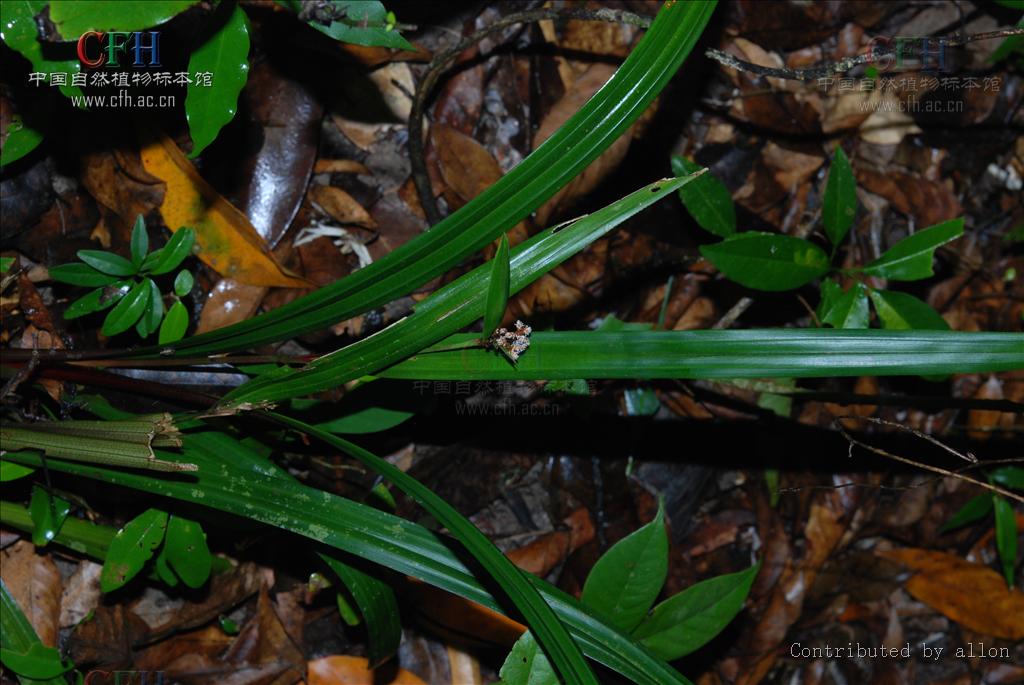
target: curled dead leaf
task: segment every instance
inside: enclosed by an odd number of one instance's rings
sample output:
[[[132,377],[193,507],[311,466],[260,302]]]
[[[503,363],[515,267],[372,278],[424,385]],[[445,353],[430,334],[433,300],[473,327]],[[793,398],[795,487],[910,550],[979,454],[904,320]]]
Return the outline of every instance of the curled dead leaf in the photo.
[[[324,211],[340,224],[362,226],[368,228],[376,228],[377,224],[366,209],[348,193],[338,187],[317,185],[310,188],[310,196]]]

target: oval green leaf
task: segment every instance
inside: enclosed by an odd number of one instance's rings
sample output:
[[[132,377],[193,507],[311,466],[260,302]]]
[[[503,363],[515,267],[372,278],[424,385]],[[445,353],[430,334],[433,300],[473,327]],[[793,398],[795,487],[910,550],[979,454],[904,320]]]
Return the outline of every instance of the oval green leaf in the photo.
[[[8,134],[3,144],[2,151],[0,151],[0,166],[8,165],[22,158],[33,150],[43,141],[44,137],[42,132],[22,121],[20,117],[14,117],[8,127]]]
[[[721,237],[726,238],[736,233],[736,218],[735,207],[730,193],[723,183],[708,172],[679,190],[679,195],[688,212],[702,228]],[[681,156],[672,156],[671,161],[672,172],[677,176],[689,175],[704,168],[698,164]]]
[[[849,230],[855,217],[857,201],[856,196],[856,182],[848,159],[841,147],[837,147],[830,168],[822,203],[822,218],[826,234],[833,246],[838,246]]]
[[[236,113],[239,94],[247,80],[249,68],[247,59],[250,44],[247,18],[240,5],[236,4],[224,24],[191,54],[188,70],[190,74],[203,73],[214,74],[211,85],[203,85],[199,78],[188,84],[185,104],[186,116],[193,145],[189,158],[195,158],[216,138],[222,127],[233,119]]]
[[[8,648],[0,647],[0,662],[13,672],[24,678],[30,678],[34,680],[47,680],[56,678],[72,668],[72,664],[61,660],[59,651],[54,648],[48,647],[37,641],[32,644],[27,652],[20,653]]]
[[[671,661],[692,652],[705,644],[725,628],[741,609],[760,567],[759,563],[745,570],[737,573],[723,575],[697,583],[656,606],[651,613],[631,635],[662,658]]]
[[[168,563],[175,573],[188,587],[197,588],[203,585],[209,577],[212,563],[204,532],[199,523],[173,514],[168,521],[164,553]]]
[[[822,323],[829,324],[836,328],[851,329],[869,328],[869,302],[866,288],[860,283],[856,283],[848,290],[837,297],[821,318]]]
[[[131,290],[131,281],[122,280],[105,287],[95,289],[73,303],[65,310],[64,315],[65,320],[70,320],[90,313],[107,309],[123,298]]]
[[[526,630],[514,644],[499,671],[502,685],[558,685],[559,681],[554,672],[547,658],[530,632]]]
[[[32,64],[32,72],[51,74],[54,73],[77,74],[81,72],[81,64],[78,59],[54,60],[45,58],[43,54],[43,42],[39,40],[35,16],[45,9],[48,0],[24,0],[20,2],[3,2],[2,41],[19,53]],[[69,97],[82,95],[82,90],[78,86],[59,86],[61,93]]]
[[[106,274],[85,263],[75,262],[51,267],[48,271],[51,278],[58,282],[87,287],[105,286],[115,282],[117,277]]]
[[[896,291],[871,289],[869,294],[884,328],[894,330],[948,330],[949,326],[939,313],[926,303],[910,294]]]
[[[989,478],[994,482],[1007,487],[1020,490],[1024,490],[1024,468],[1013,466],[1007,466],[994,470],[989,474]]]
[[[409,43],[394,27],[383,4],[377,0],[362,0],[364,1],[345,3],[346,15],[333,20],[327,26],[311,21],[310,25],[336,40],[353,44],[371,47],[384,47],[405,50],[415,50],[414,46]]]
[[[130,291],[121,300],[107,316],[101,330],[104,336],[111,337],[119,334],[134,326],[143,314],[150,297],[150,289],[147,282],[143,281],[133,285]]]
[[[962,236],[964,229],[964,219],[960,217],[922,230],[904,239],[886,251],[881,257],[862,269],[863,273],[895,280],[916,280],[929,277],[934,274],[933,267],[934,253],[937,248]]]
[[[798,288],[825,274],[829,269],[829,259],[823,250],[808,241],[790,236],[760,232],[743,232],[716,244],[701,246],[700,253],[730,279],[750,288],[768,291],[782,291]]]
[[[45,489],[37,485],[33,485],[29,508],[33,524],[32,537],[34,545],[42,547],[51,541],[60,529],[70,510],[70,505],[66,500],[52,495]]]
[[[164,344],[176,341],[183,337],[188,325],[188,312],[184,306],[180,301],[176,301],[169,310],[160,327],[159,338],[158,337],[159,344]]]
[[[172,271],[190,254],[195,240],[195,232],[193,228],[183,227],[175,231],[164,247],[160,251],[160,257],[150,272],[155,275],[160,275]]]
[[[140,268],[147,254],[149,246],[149,240],[143,216],[139,214],[136,219],[131,236],[130,245],[131,260],[136,269]]]
[[[82,261],[103,273],[116,276],[131,276],[135,274],[137,270],[134,264],[130,261],[119,255],[110,252],[95,250],[78,250],[77,255]]]
[[[668,568],[668,538],[665,530],[663,506],[660,501],[658,510],[653,520],[616,543],[599,559],[587,577],[580,600],[622,631],[629,633],[641,622],[656,599],[666,579]]]
[[[194,284],[194,280],[192,274],[187,270],[181,270],[176,276],[174,282],[174,291],[177,296],[182,297],[187,296],[192,289]]]
[[[111,31],[132,32],[162,24],[195,4],[197,0],[121,0],[117,2],[106,0],[49,0],[49,17],[65,40],[77,40],[80,35],[91,30],[107,32]],[[130,66],[127,62],[122,66]],[[126,55],[131,53],[126,50]]]
[[[1008,586],[1013,587],[1018,546],[1016,516],[1013,506],[1004,498],[1000,496],[992,496],[994,507],[997,549],[999,554],[1004,576]]]
[[[503,234],[491,265],[487,298],[484,313],[483,336],[486,340],[498,329],[505,312],[509,295],[510,281],[510,270],[509,247],[507,234]]]
[[[155,509],[148,509],[121,528],[111,542],[100,578],[101,588],[104,593],[109,593],[121,587],[137,574],[151,557],[164,538],[167,527],[168,513]]]

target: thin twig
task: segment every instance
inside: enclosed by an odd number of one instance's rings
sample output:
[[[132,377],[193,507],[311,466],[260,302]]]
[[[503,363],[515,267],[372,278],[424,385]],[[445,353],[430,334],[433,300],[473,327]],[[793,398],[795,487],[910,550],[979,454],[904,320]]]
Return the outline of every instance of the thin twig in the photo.
[[[742,297],[722,316],[720,320],[713,325],[712,329],[722,330],[730,328],[735,322],[753,303],[753,299],[749,297]]]
[[[798,69],[769,67],[752,63],[720,50],[708,48],[705,52],[705,56],[716,61],[725,66],[761,76],[792,80],[808,81],[844,73],[857,66],[875,62],[884,57],[895,56],[897,49],[895,45],[874,46],[869,51],[834,62],[828,62],[818,66]],[[935,39],[938,46],[957,47],[973,42],[1004,37],[1024,35],[1024,28],[1011,28],[980,33],[962,37],[957,36]],[[907,50],[907,43],[900,45],[901,56],[906,57],[916,56],[913,47]]]
[[[972,464],[978,463],[977,457],[971,453],[963,454],[948,446],[934,437],[905,425],[879,418],[871,417],[858,417],[852,416],[843,416],[838,418],[848,418],[855,419],[859,418],[865,421],[898,429],[912,434],[937,446],[951,454]]]
[[[845,418],[863,418],[861,417],[837,417],[833,420],[833,424],[849,443],[849,456],[853,457],[853,447],[857,446],[880,456],[924,470],[939,474],[944,476],[956,478],[973,484],[1017,502],[1024,503],[1024,496],[1018,495],[1001,487],[985,482],[959,472],[920,462],[885,451],[862,442],[851,436],[841,424],[840,419]]]
[[[443,218],[438,210],[426,167],[423,140],[423,119],[427,101],[443,72],[450,68],[455,59],[468,48],[489,36],[513,25],[553,19],[571,19],[623,23],[643,28],[650,27],[651,18],[620,10],[607,9],[589,10],[578,6],[559,9],[544,8],[511,14],[464,38],[451,48],[435,55],[417,86],[408,122],[410,164],[412,177],[427,221],[433,226]]]

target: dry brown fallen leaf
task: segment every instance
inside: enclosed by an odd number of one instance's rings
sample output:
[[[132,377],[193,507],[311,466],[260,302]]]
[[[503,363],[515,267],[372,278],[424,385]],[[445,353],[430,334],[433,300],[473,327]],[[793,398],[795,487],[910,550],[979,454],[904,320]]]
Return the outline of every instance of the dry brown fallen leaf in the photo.
[[[899,562],[917,572],[906,582],[905,588],[912,596],[967,628],[987,635],[1014,640],[1024,639],[1024,593],[1020,589],[1008,587],[1003,577],[989,567],[967,561],[958,556],[943,552],[913,548],[877,552],[882,556]]]
[[[270,289],[264,286],[247,285],[225,278],[217,282],[210,292],[203,306],[195,334],[197,335],[221,328],[251,318]]]
[[[574,551],[594,538],[595,532],[588,510],[581,507],[573,512],[562,521],[566,529],[552,531],[521,547],[509,551],[505,555],[519,568],[539,576],[543,577],[564,560]]]
[[[375,228],[377,224],[364,207],[348,193],[338,187],[315,185],[310,188],[309,194],[310,198],[338,223],[346,225],[356,225],[368,228]]]
[[[369,661],[363,657],[336,655],[321,658],[308,662],[307,685],[427,685],[419,677],[404,669],[397,669],[393,674],[389,668],[385,677],[378,677],[384,675],[383,669],[379,675],[374,669],[369,668]]]
[[[30,623],[43,644],[56,648],[59,626],[62,585],[60,572],[48,554],[39,554],[33,544],[26,540],[20,540],[0,552],[0,575],[4,584]]]
[[[116,214],[126,226],[131,226],[139,214],[146,215],[164,202],[166,186],[163,181],[146,170],[136,152],[115,147],[84,154],[82,158],[81,183],[97,202]]]
[[[148,172],[164,181],[167,189],[160,211],[167,229],[174,231],[186,226],[196,230],[197,256],[223,277],[256,286],[311,287],[311,283],[285,270],[271,253],[267,245],[246,216],[209,185],[171,139],[157,131],[143,134],[142,162]]]

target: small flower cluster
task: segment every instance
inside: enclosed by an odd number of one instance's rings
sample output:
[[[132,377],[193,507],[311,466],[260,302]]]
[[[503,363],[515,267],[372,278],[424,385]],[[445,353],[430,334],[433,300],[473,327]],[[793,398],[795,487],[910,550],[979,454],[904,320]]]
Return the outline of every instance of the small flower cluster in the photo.
[[[529,347],[532,328],[520,320],[517,320],[513,332],[505,328],[500,328],[491,335],[489,343],[508,357],[512,362],[516,362],[519,358]]]

